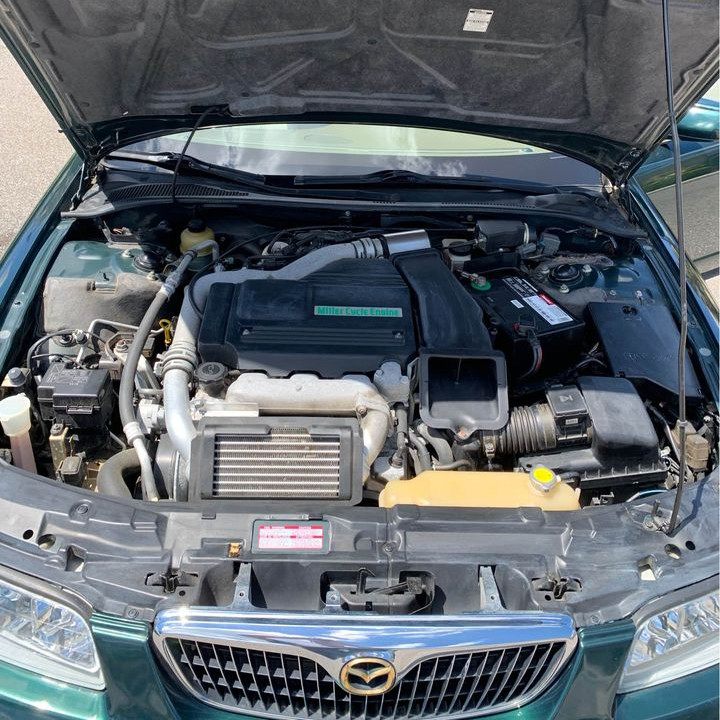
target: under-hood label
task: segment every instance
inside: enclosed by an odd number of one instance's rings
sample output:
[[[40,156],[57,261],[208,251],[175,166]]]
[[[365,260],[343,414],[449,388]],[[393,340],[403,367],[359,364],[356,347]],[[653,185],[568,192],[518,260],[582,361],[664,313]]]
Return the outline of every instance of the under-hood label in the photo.
[[[463,28],[464,31],[475,32],[486,32],[492,18],[494,11],[485,9],[469,9]]]
[[[314,315],[319,316],[365,317],[385,317],[394,318],[403,317],[402,308],[388,307],[375,307],[341,306],[315,305],[314,308]]]
[[[289,523],[264,521],[255,521],[253,531],[253,552],[313,552],[326,553],[329,549],[328,523],[324,521],[293,522]]]
[[[538,314],[551,325],[556,325],[569,322],[573,322],[573,318],[561,308],[547,295],[541,292],[529,282],[519,277],[506,277],[503,281],[521,297],[525,304]],[[512,301],[514,305],[518,306],[515,301]]]

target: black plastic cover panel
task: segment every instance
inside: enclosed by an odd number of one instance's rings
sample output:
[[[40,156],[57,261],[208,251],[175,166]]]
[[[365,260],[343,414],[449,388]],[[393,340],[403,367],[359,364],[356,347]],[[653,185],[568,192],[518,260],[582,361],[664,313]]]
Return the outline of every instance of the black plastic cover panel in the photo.
[[[394,259],[396,265],[413,291],[422,337],[420,356],[420,416],[429,427],[451,429],[464,434],[479,430],[498,430],[508,422],[509,406],[505,357],[502,353],[493,349],[488,331],[483,320],[483,312],[436,252],[431,250],[400,255]]]
[[[630,379],[642,390],[652,396],[662,399],[678,395],[678,363],[679,331],[677,325],[668,308],[663,305],[644,305],[616,303],[589,303],[588,310],[597,330],[605,355],[614,375]],[[702,398],[703,392],[688,355],[686,361],[686,394],[688,398]]]
[[[240,370],[263,370],[272,376],[283,377],[295,372],[313,372],[329,378],[336,378],[349,373],[373,373],[384,361],[395,360],[404,368],[416,348],[410,292],[402,279],[390,262],[383,260],[341,260],[299,281],[263,279],[234,284],[219,283],[211,286],[199,336],[199,351],[204,362],[215,361]]]

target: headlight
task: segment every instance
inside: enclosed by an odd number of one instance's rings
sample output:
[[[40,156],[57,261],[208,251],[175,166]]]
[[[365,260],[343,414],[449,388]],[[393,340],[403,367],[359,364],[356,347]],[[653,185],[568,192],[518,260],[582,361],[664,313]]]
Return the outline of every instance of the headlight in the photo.
[[[104,682],[91,631],[85,619],[74,608],[0,579],[0,660],[23,667],[48,677],[94,689],[104,689]]]
[[[697,599],[688,601],[653,615],[643,621],[638,627],[617,692],[623,693],[663,683],[699,671],[719,662],[720,646],[718,640],[718,631],[720,627],[720,599],[716,590]]]

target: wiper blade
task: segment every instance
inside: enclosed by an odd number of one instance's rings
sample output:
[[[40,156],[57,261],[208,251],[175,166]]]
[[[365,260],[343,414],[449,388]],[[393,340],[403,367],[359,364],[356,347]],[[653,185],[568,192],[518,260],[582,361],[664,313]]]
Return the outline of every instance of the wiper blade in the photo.
[[[428,175],[395,168],[394,170],[383,170],[362,175],[312,176],[295,176],[293,184],[297,186],[320,187],[370,185],[420,185],[440,187],[450,187],[454,186],[469,189],[498,190],[513,192],[542,194],[560,192],[561,188],[551,185],[481,175],[447,176]]]
[[[205,162],[191,156],[185,155],[182,159],[179,172],[188,171],[192,173],[199,173],[251,186],[264,187],[265,183],[265,176],[258,174],[247,172]],[[152,165],[174,171],[174,170],[181,153],[167,152],[152,153],[119,151],[115,151],[105,156],[104,160],[118,160],[126,162],[134,162]]]

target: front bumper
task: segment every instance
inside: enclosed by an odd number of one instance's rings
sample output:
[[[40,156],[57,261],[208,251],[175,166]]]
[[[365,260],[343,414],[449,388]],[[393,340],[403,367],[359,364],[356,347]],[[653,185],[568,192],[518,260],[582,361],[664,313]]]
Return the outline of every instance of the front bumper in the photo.
[[[244,716],[209,707],[192,698],[164,673],[155,659],[150,645],[150,628],[146,623],[122,620],[104,615],[96,615],[91,621],[107,684],[105,692],[91,691],[46,679],[40,675],[0,663],[0,719],[34,718],[51,718],[108,720],[150,718],[157,720],[188,718],[196,720],[233,720]],[[619,720],[645,720],[708,718],[718,715],[718,669],[713,668],[649,689],[617,697],[615,691],[625,657],[634,634],[634,625],[629,621],[618,621],[580,630],[578,647],[571,661],[553,685],[536,700],[520,709],[490,716],[499,720],[569,720],[615,717]]]

